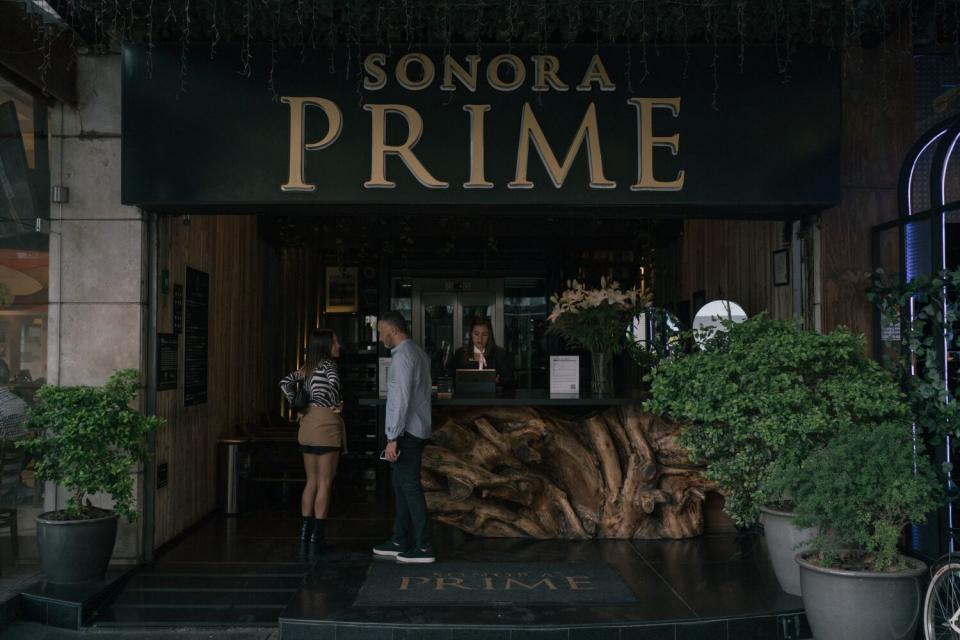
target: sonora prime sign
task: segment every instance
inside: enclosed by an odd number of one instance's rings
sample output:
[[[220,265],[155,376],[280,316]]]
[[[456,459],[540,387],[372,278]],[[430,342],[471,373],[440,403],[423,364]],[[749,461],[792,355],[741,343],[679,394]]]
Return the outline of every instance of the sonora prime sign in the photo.
[[[197,53],[182,66],[179,51],[124,49],[123,120],[124,202],[147,205],[232,204],[503,204],[558,207],[663,205],[774,208],[781,206],[828,206],[839,198],[839,93],[836,66],[815,50],[795,57],[789,79],[779,69],[773,52],[755,50],[741,73],[732,51],[705,49],[648,51],[645,60],[637,47],[569,47],[555,49],[488,47],[329,49],[272,56],[257,50],[250,77],[237,73],[237,58],[222,50],[215,59]]]

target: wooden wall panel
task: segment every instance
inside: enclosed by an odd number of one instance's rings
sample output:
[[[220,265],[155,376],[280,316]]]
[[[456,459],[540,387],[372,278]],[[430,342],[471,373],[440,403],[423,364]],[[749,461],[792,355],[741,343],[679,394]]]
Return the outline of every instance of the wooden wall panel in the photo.
[[[793,316],[792,286],[774,287],[772,271],[772,252],[783,247],[782,239],[783,223],[764,221],[704,220],[685,220],[683,236],[669,264],[679,273],[679,288],[675,300],[692,301],[693,293],[703,289],[707,301],[718,299],[729,299],[741,305],[750,317],[766,311],[770,317],[786,319]],[[691,309],[691,315],[698,310]]]
[[[184,407],[182,402],[183,358],[183,335],[180,336],[180,382],[177,390],[158,392],[158,414],[167,421],[157,434],[157,463],[168,463],[168,485],[157,492],[155,542],[162,545],[214,509],[216,500],[217,440],[233,431],[239,424],[256,420],[264,410],[264,362],[262,357],[263,317],[260,297],[264,249],[258,239],[256,219],[251,216],[197,216],[184,226],[180,217],[161,217],[159,223],[159,268],[170,270],[171,294],[159,296],[159,331],[172,332],[172,284],[184,284],[187,265],[210,274],[208,400],[204,405]]]
[[[867,335],[869,347],[873,328],[873,310],[863,294],[867,283],[865,276],[872,268],[871,226],[897,218],[897,185],[900,166],[914,138],[914,74],[909,39],[894,37],[887,45],[870,50],[849,50],[844,63],[843,85],[842,168],[843,199],[840,205],[823,213],[820,220],[822,297],[822,329],[828,332],[839,325]]]

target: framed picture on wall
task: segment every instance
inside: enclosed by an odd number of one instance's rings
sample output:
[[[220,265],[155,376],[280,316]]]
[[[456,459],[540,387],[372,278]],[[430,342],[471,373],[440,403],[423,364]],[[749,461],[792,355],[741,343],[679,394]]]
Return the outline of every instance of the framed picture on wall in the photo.
[[[330,313],[356,313],[358,304],[358,267],[327,267],[325,274],[325,312]]]
[[[782,286],[789,285],[789,249],[781,249],[773,252],[773,274],[774,286]]]

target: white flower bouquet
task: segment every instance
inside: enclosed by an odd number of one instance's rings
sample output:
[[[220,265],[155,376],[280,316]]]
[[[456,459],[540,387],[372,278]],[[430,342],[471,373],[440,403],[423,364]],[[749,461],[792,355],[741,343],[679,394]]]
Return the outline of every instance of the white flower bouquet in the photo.
[[[642,293],[636,288],[623,290],[618,282],[601,278],[600,288],[588,288],[577,280],[568,281],[566,290],[550,298],[555,307],[547,318],[551,324],[551,329],[577,345],[592,352],[614,355],[622,351],[627,346],[627,334],[635,316],[649,306],[650,298],[649,293]]]

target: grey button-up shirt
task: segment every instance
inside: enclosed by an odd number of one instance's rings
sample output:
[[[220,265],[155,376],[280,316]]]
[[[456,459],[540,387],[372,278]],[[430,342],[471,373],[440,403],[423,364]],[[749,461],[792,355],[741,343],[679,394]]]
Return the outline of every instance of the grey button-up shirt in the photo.
[[[390,350],[392,358],[387,372],[387,395],[385,429],[387,439],[396,439],[405,432],[421,439],[428,439],[432,433],[431,408],[431,394],[432,388],[430,360],[426,352],[408,338]]]

